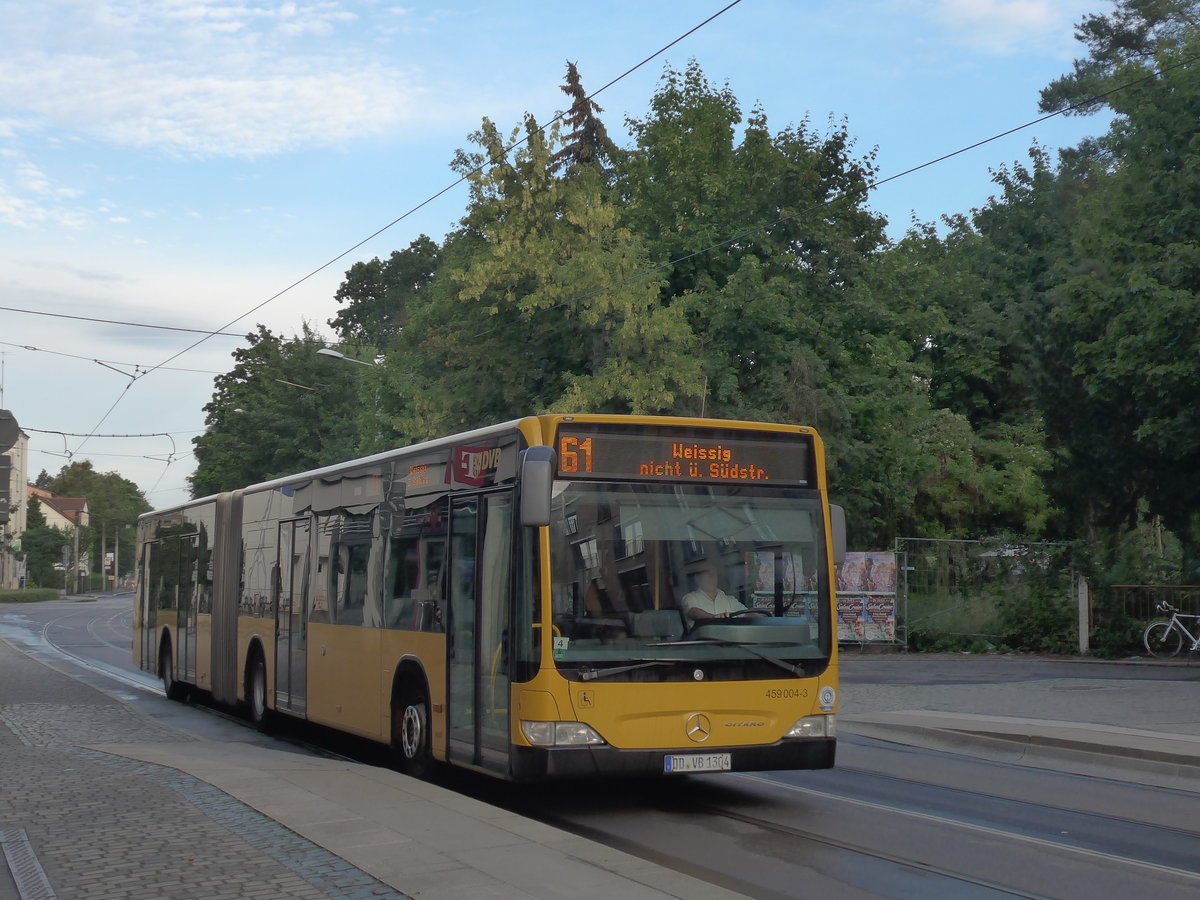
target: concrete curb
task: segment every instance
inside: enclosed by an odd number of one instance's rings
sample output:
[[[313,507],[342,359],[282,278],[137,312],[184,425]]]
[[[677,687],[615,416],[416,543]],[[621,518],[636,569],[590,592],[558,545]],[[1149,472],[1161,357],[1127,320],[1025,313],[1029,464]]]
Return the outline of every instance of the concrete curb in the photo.
[[[1200,793],[1200,736],[1132,729],[1113,726],[1034,719],[917,710],[839,717],[840,732],[905,745],[959,753],[995,761],[1037,767]]]

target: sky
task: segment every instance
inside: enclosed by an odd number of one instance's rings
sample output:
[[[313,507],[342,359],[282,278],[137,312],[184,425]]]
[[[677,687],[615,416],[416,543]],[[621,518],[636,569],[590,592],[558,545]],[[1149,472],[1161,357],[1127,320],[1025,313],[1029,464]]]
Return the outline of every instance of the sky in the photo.
[[[627,147],[626,119],[645,117],[666,65],[680,70],[694,59],[714,84],[728,84],[746,112],[761,105],[773,131],[807,120],[820,130],[844,118],[862,154],[874,149],[883,179],[1037,119],[1038,93],[1083,54],[1072,27],[1085,14],[1111,11],[1101,0],[752,0],[610,0],[606,3],[334,0],[0,0],[0,355],[1,401],[30,437],[29,479],[83,459],[135,482],[157,509],[188,500],[193,438],[205,427],[203,407],[243,339],[209,332],[252,332],[258,323],[289,337],[308,323],[331,340],[337,288],[352,263],[390,254],[423,233],[440,240],[458,224],[468,199],[464,184],[406,216],[457,178],[448,165],[486,116],[508,131],[528,112],[545,123],[564,108],[564,63],[574,61],[591,92],[653,57],[595,97],[611,136]],[[1032,142],[1055,151],[1105,130],[1102,119],[1058,117],[884,185],[868,201],[898,239],[913,220],[927,222],[982,206],[993,193],[992,170],[1026,160]],[[659,51],[719,12],[716,17],[660,55]]]

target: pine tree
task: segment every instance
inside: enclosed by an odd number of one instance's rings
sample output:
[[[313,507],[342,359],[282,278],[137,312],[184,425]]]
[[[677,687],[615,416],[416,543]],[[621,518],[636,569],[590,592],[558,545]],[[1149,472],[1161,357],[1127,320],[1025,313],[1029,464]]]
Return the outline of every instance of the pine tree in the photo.
[[[552,159],[552,172],[557,173],[579,166],[594,166],[607,173],[618,151],[616,146],[609,137],[603,123],[597,116],[604,111],[599,105],[590,99],[584,89],[575,63],[567,62],[567,82],[559,88],[572,99],[572,105],[562,119],[567,132],[563,147],[555,153]]]

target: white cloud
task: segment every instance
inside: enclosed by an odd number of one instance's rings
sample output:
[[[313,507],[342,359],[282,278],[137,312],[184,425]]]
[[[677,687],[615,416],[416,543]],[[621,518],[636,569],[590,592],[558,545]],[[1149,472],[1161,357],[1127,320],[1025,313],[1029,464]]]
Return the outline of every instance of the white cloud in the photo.
[[[36,164],[26,158],[18,149],[9,147],[0,153],[0,206],[0,224],[22,229],[44,226],[57,226],[69,229],[81,228],[91,217],[92,212],[82,208],[77,201],[83,194],[78,189],[58,183]]]
[[[47,194],[50,190],[50,183],[37,166],[29,162],[21,162],[17,167],[16,172],[20,181],[27,190],[39,194]]]
[[[0,176],[0,224],[22,229],[46,225],[55,225],[70,229],[80,228],[88,219],[87,213],[81,209],[64,207],[60,201],[72,198],[76,192],[66,189],[54,189],[35,167],[22,163],[15,171],[14,185]]]
[[[1097,0],[935,0],[930,11],[933,18],[947,28],[957,41],[992,53],[1005,54],[1029,50],[1050,51],[1069,56],[1076,50],[1073,35],[1074,24],[1086,13],[1097,11]]]
[[[79,128],[120,146],[197,157],[253,157],[289,151],[309,146],[336,144],[354,136],[376,133],[395,127],[411,104],[411,94],[399,87],[400,75],[381,66],[360,67],[354,71],[314,71],[314,67],[279,64],[265,68],[271,73],[260,76],[229,70],[222,72],[189,72],[167,61],[115,63],[107,60],[80,58],[54,68],[47,64],[15,73],[13,65],[0,63],[0,80],[40,98],[33,110],[60,127]]]
[[[0,137],[30,130],[86,135],[126,148],[163,152],[180,157],[257,157],[314,146],[337,145],[352,137],[384,133],[414,114],[421,91],[412,85],[413,78],[386,60],[353,51],[353,35],[339,35],[339,55],[330,55],[321,39],[358,18],[337,2],[256,4],[210,0],[118,0],[101,6],[82,0],[50,0],[35,6],[0,1],[0,31],[13,38],[0,66]],[[52,22],[72,23],[52,36]]]

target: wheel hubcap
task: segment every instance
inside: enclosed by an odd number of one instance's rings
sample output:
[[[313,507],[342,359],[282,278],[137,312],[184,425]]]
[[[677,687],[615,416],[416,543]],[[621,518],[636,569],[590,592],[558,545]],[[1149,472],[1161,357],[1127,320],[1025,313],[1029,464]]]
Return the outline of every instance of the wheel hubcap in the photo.
[[[405,758],[414,759],[420,754],[423,736],[422,711],[417,706],[409,705],[404,709],[401,731],[401,743]]]

